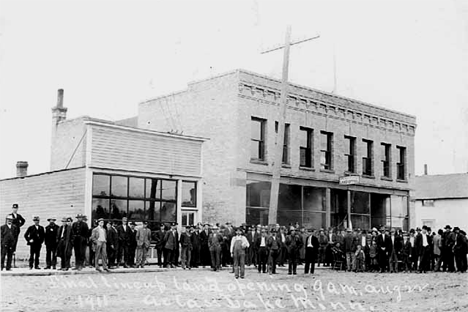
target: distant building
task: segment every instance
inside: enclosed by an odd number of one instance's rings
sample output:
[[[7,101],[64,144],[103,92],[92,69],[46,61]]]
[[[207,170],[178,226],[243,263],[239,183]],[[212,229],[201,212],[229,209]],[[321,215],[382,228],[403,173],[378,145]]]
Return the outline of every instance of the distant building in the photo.
[[[66,120],[66,109],[62,103],[62,93],[59,89],[59,104],[53,108],[52,129],[51,172],[27,176],[27,165],[24,161],[17,164],[17,177],[0,180],[0,212],[3,219],[10,212],[13,203],[19,204],[19,212],[27,220],[19,239],[17,255],[21,257],[27,254],[29,250],[23,237],[27,227],[33,224],[32,217],[38,215],[41,219],[41,224],[45,226],[49,217],[56,217],[58,225],[63,217],[74,217],[79,213],[87,215],[90,227],[99,218],[119,220],[125,216],[134,221],[149,221],[149,226],[154,229],[162,222],[174,222],[189,224],[199,221],[202,217],[201,205],[202,145],[205,139],[136,128],[130,125],[136,124],[136,119],[128,119],[120,123],[85,117]]]
[[[316,228],[332,226],[346,227],[349,209],[353,226],[367,229],[384,225],[406,229],[413,223],[414,205],[413,194],[415,117],[355,100],[292,84],[289,93],[278,211],[278,224],[298,223]],[[209,138],[204,147],[203,170],[203,220],[209,222],[268,223],[268,211],[281,85],[281,81],[242,70],[236,71],[189,84],[187,90],[145,101],[139,105],[138,124],[140,128],[162,131],[179,130],[187,134]],[[342,184],[349,175],[357,183],[349,185]]]
[[[457,226],[463,229],[468,229],[468,173],[458,173],[460,174],[428,175],[416,176],[415,181],[416,198],[415,209],[415,217],[416,225],[420,227],[424,225],[430,226],[434,230],[442,229],[448,224],[452,227]]]

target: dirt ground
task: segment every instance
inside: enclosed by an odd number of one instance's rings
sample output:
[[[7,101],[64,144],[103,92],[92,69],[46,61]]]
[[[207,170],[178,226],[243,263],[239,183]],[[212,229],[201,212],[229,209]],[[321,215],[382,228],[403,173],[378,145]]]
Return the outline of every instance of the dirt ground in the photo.
[[[346,273],[320,269],[313,275],[288,275],[285,269],[281,268],[276,275],[260,274],[252,268],[246,269],[246,279],[235,279],[229,268],[217,273],[204,269],[183,270],[179,268],[160,272],[120,273],[97,273],[73,275],[31,276],[1,276],[1,311],[156,311],[325,311],[468,311],[468,274],[447,273],[407,274]]]

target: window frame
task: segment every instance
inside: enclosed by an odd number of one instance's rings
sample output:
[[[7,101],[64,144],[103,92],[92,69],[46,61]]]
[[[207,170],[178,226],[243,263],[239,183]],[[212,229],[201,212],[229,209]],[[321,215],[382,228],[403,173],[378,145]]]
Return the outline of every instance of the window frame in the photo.
[[[314,131],[312,128],[304,127],[299,127],[299,130],[301,134],[305,133],[307,146],[304,147],[300,141],[299,148],[299,164],[301,168],[314,168],[313,145]],[[302,163],[302,154],[304,152],[305,163],[306,164]]]
[[[323,150],[322,147],[323,146],[322,141],[320,143],[320,169],[324,171],[333,171],[333,132],[322,131],[320,132],[321,136],[321,140],[325,137],[327,141],[326,144],[326,150]],[[322,162],[322,155],[325,154],[325,163]]]
[[[391,144],[382,142],[381,145],[383,148],[383,157],[381,161],[382,165],[382,177],[385,178],[390,179],[392,178],[391,163]],[[388,171],[386,175],[386,170]]]
[[[250,144],[252,144],[252,142],[256,142],[258,144],[257,149],[257,155],[255,155],[259,157],[253,157],[252,153],[252,149],[250,146],[250,159],[256,161],[265,161],[265,135],[266,123],[266,119],[251,116],[251,128],[252,126],[252,122],[256,122],[259,123],[260,127],[260,137],[261,138],[257,139],[252,138],[252,133],[250,136]]]
[[[356,173],[356,137],[346,135],[344,136],[345,140],[349,140],[349,149],[345,154],[345,155],[347,159],[347,168],[346,172],[351,173]]]
[[[364,176],[373,177],[374,172],[373,159],[373,153],[374,155],[373,148],[373,141],[368,139],[362,139],[362,141],[365,145],[366,149],[366,154],[362,158],[362,175]]]

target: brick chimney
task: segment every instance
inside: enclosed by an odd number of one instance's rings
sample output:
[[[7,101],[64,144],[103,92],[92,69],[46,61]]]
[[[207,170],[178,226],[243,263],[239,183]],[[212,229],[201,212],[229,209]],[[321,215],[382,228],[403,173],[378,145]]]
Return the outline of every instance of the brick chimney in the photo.
[[[16,167],[17,169],[17,177],[23,177],[27,176],[28,161],[17,161]]]
[[[428,174],[427,165],[428,164],[424,164],[424,175],[427,175]]]
[[[63,107],[63,102],[64,90],[62,89],[58,89],[57,104],[56,106],[52,108],[52,114],[53,126],[55,126],[61,121],[66,119],[66,116],[67,108]]]

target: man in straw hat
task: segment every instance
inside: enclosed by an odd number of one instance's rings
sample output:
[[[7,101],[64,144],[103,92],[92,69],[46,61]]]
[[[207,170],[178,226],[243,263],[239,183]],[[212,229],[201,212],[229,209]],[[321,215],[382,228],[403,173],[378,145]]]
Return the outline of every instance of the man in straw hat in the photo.
[[[26,232],[24,236],[30,248],[29,268],[32,269],[34,264],[34,269],[40,269],[39,264],[40,252],[45,236],[45,231],[43,226],[39,225],[40,219],[37,215],[33,219],[34,224],[29,227]]]
[[[250,246],[248,241],[246,237],[242,235],[243,233],[242,229],[239,227],[235,230],[236,235],[231,239],[230,250],[231,256],[233,257],[234,265],[233,263],[234,268],[235,278],[239,278],[243,279],[245,276],[245,257],[246,253],[245,250]]]
[[[6,269],[7,271],[11,270],[12,258],[15,246],[16,246],[17,234],[18,229],[13,223],[13,216],[7,215],[6,219],[6,223],[0,227],[1,235],[1,270],[3,270],[5,266],[5,257],[7,257]]]
[[[56,223],[55,225],[56,218],[48,218],[49,225],[46,226],[45,231],[46,258],[46,270],[51,268],[56,269],[57,257],[57,246],[58,242],[57,239],[57,235],[59,227]]]

